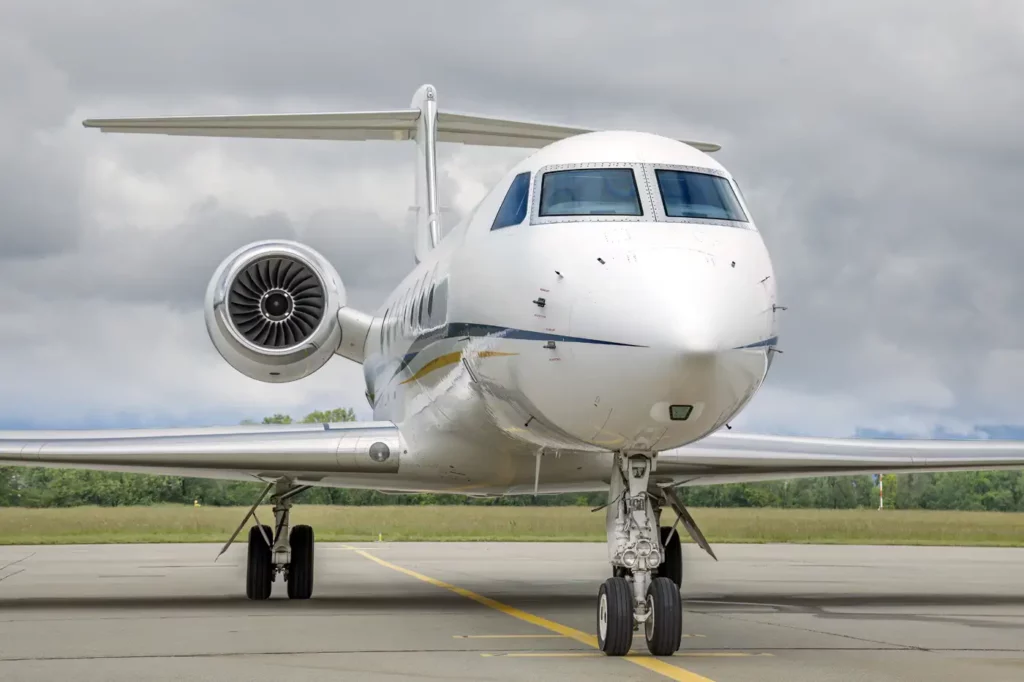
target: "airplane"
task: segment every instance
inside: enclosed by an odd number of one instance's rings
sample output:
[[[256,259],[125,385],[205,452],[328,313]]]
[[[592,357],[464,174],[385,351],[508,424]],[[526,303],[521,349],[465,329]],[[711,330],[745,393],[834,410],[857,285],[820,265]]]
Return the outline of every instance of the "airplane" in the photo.
[[[786,437],[723,431],[759,391],[779,350],[779,303],[771,259],[737,181],[712,155],[720,146],[633,131],[602,131],[440,111],[436,89],[430,84],[419,87],[408,108],[368,112],[90,119],[83,126],[105,132],[255,138],[412,141],[416,148],[415,267],[372,314],[349,306],[341,276],[319,252],[290,240],[257,241],[230,253],[213,274],[205,296],[205,323],[213,345],[228,364],[253,380],[280,384],[312,375],[336,355],[362,365],[372,422],[97,431],[0,431],[0,464],[109,470],[264,482],[265,486],[221,553],[248,524],[246,595],[267,600],[279,575],[291,599],[309,599],[313,591],[314,531],[289,522],[294,498],[314,486],[489,496],[608,491],[605,513],[610,576],[598,589],[596,628],[600,649],[610,656],[626,655],[641,629],[651,654],[665,657],[679,649],[682,629],[680,525],[712,558],[715,553],[678,495],[685,486],[825,475],[1024,468],[1024,443]],[[536,149],[507,173],[465,219],[443,231],[437,177],[438,142]],[[270,497],[274,525],[259,523],[257,507]],[[675,524],[661,523],[664,509],[674,510]]]

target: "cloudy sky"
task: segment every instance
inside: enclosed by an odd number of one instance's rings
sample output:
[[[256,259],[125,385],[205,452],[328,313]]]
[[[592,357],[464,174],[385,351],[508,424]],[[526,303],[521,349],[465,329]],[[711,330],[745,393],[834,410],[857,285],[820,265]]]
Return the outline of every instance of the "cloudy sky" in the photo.
[[[411,146],[377,143],[224,140],[105,135],[80,127],[84,117],[403,108],[423,81],[438,86],[442,108],[598,127],[638,129],[723,143],[718,158],[738,177],[772,254],[785,312],[779,355],[766,385],[736,427],[778,433],[1024,434],[1024,386],[1024,4],[1014,2],[699,3],[695,2],[377,2],[371,3],[165,0],[5,1],[0,15],[0,426],[164,425],[228,423],[276,412],[349,405],[368,418],[359,366],[338,358],[305,382],[270,386],[246,379],[221,361],[206,336],[200,305],[208,279],[221,259],[242,243],[272,237],[300,239],[323,251],[339,269],[356,307],[374,308],[413,264],[406,212],[412,201]],[[443,194],[454,215],[467,212],[525,151],[451,147],[442,148]]]

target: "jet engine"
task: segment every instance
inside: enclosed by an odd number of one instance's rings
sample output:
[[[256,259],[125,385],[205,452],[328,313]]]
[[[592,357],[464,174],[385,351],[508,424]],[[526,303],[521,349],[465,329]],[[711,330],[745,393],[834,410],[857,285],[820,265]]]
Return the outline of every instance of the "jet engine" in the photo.
[[[343,334],[338,312],[346,303],[346,294],[340,277],[331,264],[316,251],[299,243],[281,240],[254,242],[235,251],[217,268],[208,286],[205,304],[205,321],[211,340],[222,357],[234,368],[250,378],[275,383],[293,381],[309,375],[323,367],[339,348]]]

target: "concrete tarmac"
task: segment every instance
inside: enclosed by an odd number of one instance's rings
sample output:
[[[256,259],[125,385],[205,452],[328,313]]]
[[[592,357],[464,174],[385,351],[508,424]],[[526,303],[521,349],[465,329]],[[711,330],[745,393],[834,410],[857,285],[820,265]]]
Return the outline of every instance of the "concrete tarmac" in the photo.
[[[684,648],[673,658],[648,657],[641,632],[634,639],[635,656],[609,660],[593,648],[597,587],[609,573],[603,544],[509,543],[363,543],[318,545],[315,588],[313,600],[291,603],[278,583],[269,602],[249,602],[244,597],[244,545],[237,544],[215,564],[215,545],[144,545],[0,547],[0,681],[73,679],[79,682],[165,680],[317,681],[322,680],[679,680],[821,682],[836,680],[1024,681],[1024,549],[720,545],[718,564],[691,545],[684,546]]]

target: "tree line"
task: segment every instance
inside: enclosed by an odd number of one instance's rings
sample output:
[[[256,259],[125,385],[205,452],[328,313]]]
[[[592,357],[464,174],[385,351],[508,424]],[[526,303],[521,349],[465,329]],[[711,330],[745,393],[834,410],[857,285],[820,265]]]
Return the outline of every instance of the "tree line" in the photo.
[[[68,469],[0,467],[0,506],[40,507],[103,506],[129,506],[163,504],[194,504],[221,506],[248,506],[264,487],[260,483],[221,481],[181,477],[113,473]],[[883,479],[885,507],[901,509],[1024,511],[1024,471],[989,471],[930,474],[886,474]],[[683,488],[683,496],[687,504],[697,507],[761,507],[845,509],[878,507],[879,488],[873,476],[825,477]],[[386,494],[377,491],[315,488],[301,495],[301,503],[345,505],[416,505],[453,504],[530,506],[599,505],[607,501],[604,493],[476,498],[445,494]],[[355,421],[352,409],[338,409],[311,412],[297,422],[316,423]],[[276,414],[262,419],[263,424],[294,423],[288,414]],[[256,424],[252,419],[241,423]]]

